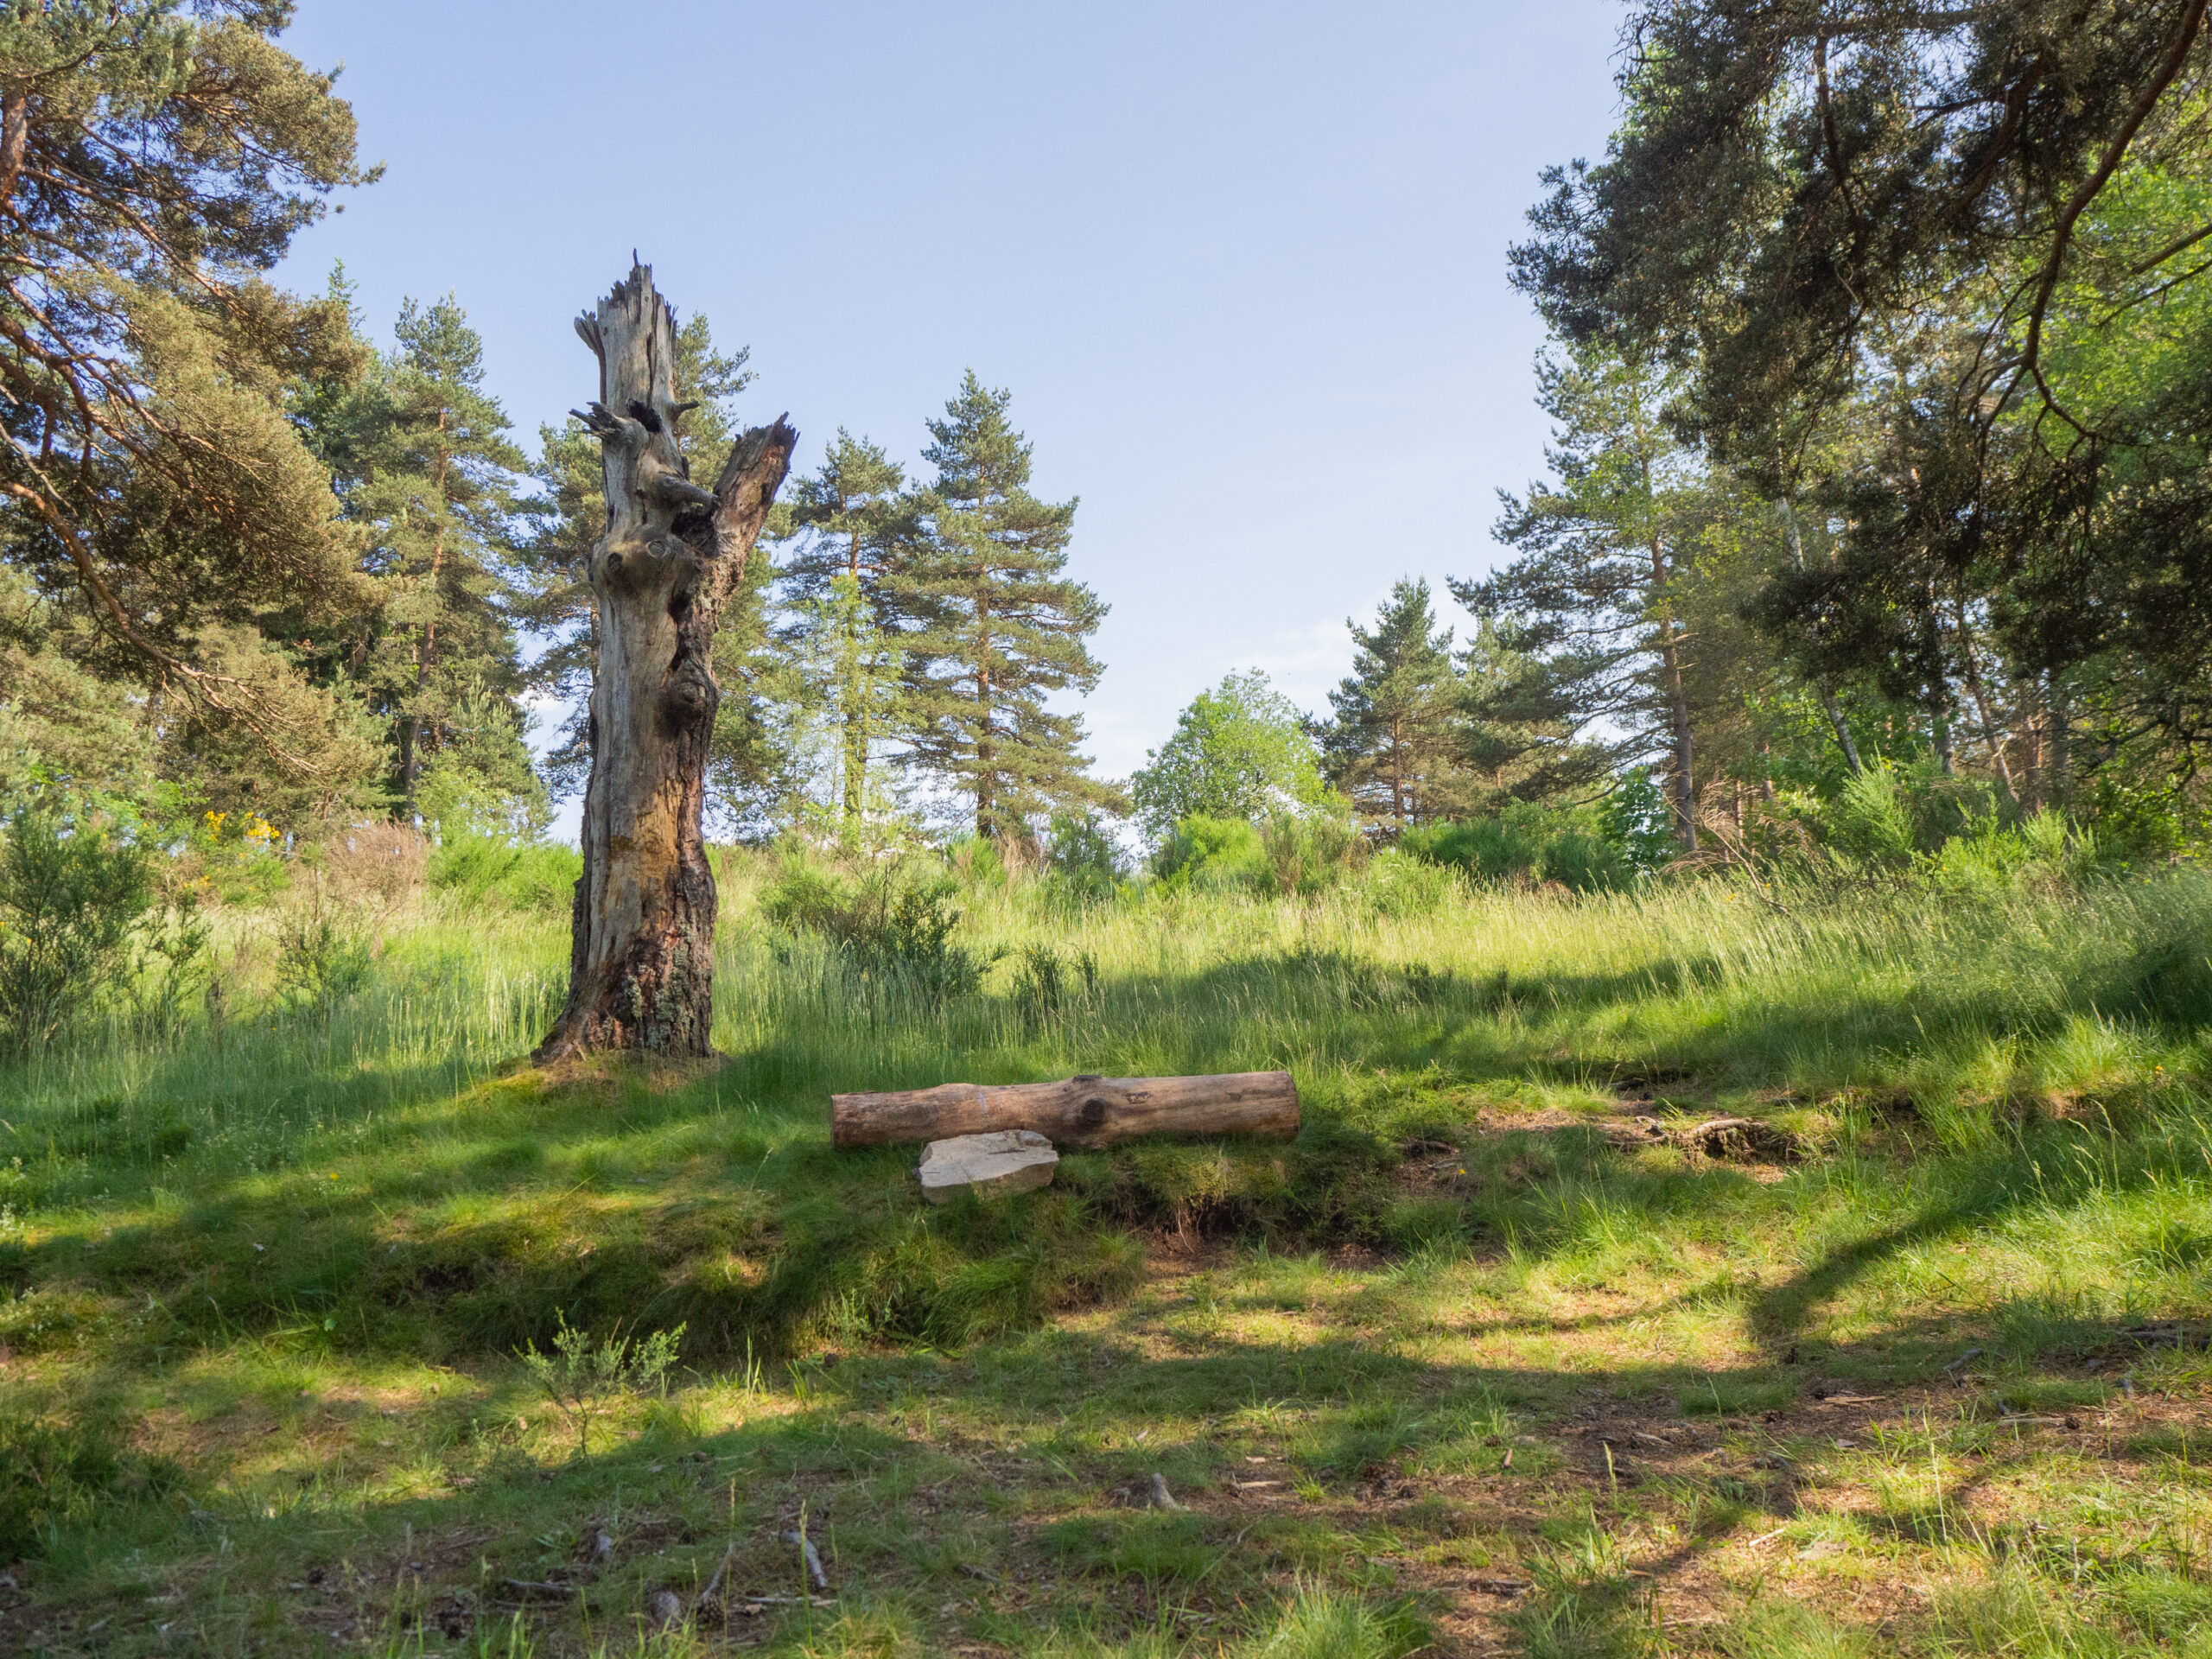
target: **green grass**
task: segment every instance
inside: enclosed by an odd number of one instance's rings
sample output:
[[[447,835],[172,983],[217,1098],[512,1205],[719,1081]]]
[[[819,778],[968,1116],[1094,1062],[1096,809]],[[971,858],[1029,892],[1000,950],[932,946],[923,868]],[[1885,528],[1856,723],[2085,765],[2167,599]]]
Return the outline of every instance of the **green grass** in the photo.
[[[965,893],[964,942],[1003,955],[979,995],[937,1006],[845,976],[828,944],[760,919],[761,861],[726,858],[714,1067],[589,1067],[555,1078],[518,1066],[564,990],[566,941],[554,920],[432,893],[385,914],[370,986],[327,1016],[271,1013],[273,929],[260,912],[221,915],[222,1024],[146,1048],[96,1036],[0,1075],[0,1553],[17,1555],[0,1624],[27,1652],[690,1653],[1388,1654],[1492,1639],[1532,1653],[2212,1653],[2204,1327],[2212,1306],[2212,1103],[2190,941],[2212,935],[2212,881],[2191,870],[2088,889],[1942,899],[1904,887],[1822,896],[1713,882],[1566,899],[1440,884],[1413,906],[1380,880],[1306,901],[1162,892],[1077,906],[1020,882]],[[1065,1157],[1052,1187],[995,1205],[920,1205],[908,1148],[834,1154],[826,1132],[831,1090],[1281,1066],[1298,1077],[1306,1125],[1295,1143],[1155,1143]],[[686,1330],[671,1386],[615,1402],[583,1454],[516,1357],[568,1323],[599,1333]],[[832,1568],[833,1606],[769,1601],[654,1635],[637,1622],[658,1589],[691,1599],[720,1565],[742,1593],[800,1596],[789,1530],[804,1516]],[[1725,1113],[1770,1121],[1797,1150],[1787,1163],[1716,1163],[1633,1127],[1624,1094],[1675,1128]],[[1040,952],[1068,963],[1056,1002],[1036,994]],[[1143,1507],[1155,1471],[1186,1508]],[[518,1601],[507,1579],[582,1589]]]

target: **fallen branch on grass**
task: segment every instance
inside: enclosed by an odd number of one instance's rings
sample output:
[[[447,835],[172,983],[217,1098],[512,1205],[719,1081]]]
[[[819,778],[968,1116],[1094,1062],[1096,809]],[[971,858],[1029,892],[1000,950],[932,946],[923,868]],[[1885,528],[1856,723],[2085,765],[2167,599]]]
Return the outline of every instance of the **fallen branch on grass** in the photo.
[[[798,1531],[785,1531],[781,1535],[785,1541],[798,1545],[802,1552],[808,1573],[816,1588],[825,1590],[830,1586],[823,1566],[813,1543]]]
[[[1034,1130],[1058,1144],[1096,1147],[1149,1135],[1295,1136],[1300,1123],[1296,1084],[1285,1071],[1160,1078],[1115,1078],[1083,1074],[1062,1082],[996,1086],[956,1083],[920,1090],[833,1095],[833,1141],[839,1148],[933,1140],[1014,1129]]]
[[[582,1596],[584,1592],[583,1586],[558,1584],[547,1581],[529,1581],[507,1579],[502,1580],[504,1587],[524,1595],[550,1599],[565,1599]]]

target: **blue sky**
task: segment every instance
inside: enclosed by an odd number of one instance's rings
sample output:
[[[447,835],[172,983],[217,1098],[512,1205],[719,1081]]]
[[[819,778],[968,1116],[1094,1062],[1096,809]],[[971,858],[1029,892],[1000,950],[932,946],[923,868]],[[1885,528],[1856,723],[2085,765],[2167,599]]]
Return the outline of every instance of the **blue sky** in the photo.
[[[1545,431],[1529,368],[1542,331],[1504,276],[1542,164],[1600,151],[1612,120],[1616,6],[1608,0],[1441,3],[802,4],[304,0],[287,44],[319,67],[342,64],[366,160],[388,162],[386,177],[298,240],[285,277],[312,288],[342,258],[373,324],[386,331],[403,296],[454,293],[485,339],[489,383],[525,440],[592,391],[591,360],[569,321],[625,272],[634,246],[683,313],[705,311],[724,345],[748,344],[758,378],[741,412],[754,421],[790,410],[807,469],[841,424],[916,465],[924,429],[968,369],[1012,391],[1014,416],[1034,442],[1039,493],[1081,498],[1071,568],[1113,607],[1094,645],[1108,671],[1083,708],[1101,772],[1126,774],[1193,695],[1231,669],[1257,665],[1309,709],[1350,664],[1345,616],[1368,614],[1400,575],[1471,575],[1491,566],[1496,493],[1539,472]]]

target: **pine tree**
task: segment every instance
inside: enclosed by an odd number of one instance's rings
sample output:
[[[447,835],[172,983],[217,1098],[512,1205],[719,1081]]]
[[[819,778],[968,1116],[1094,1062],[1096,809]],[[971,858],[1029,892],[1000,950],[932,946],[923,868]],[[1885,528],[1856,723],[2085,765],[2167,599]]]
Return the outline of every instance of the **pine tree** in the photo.
[[[1030,493],[1031,445],[1007,421],[1008,393],[983,387],[971,370],[941,420],[929,423],[932,442],[923,453],[938,471],[927,499],[925,530],[912,558],[886,585],[888,594],[915,623],[903,639],[909,764],[972,800],[975,832],[993,840],[1022,839],[1033,816],[1053,807],[1116,804],[1115,791],[1085,774],[1080,720],[1046,708],[1047,694],[1072,687],[1087,693],[1102,671],[1084,644],[1107,611],[1091,590],[1064,575],[1076,503],[1046,504]]]
[[[839,728],[837,790],[842,814],[849,828],[861,818],[872,747],[893,731],[903,617],[888,580],[912,545],[918,529],[918,504],[906,490],[903,469],[867,439],[855,439],[841,427],[817,474],[799,482],[791,496],[789,518],[798,546],[782,572],[795,614],[789,638],[818,664],[830,715]]]
[[[1369,819],[1388,823],[1394,832],[1449,815],[1462,793],[1459,775],[1459,686],[1452,653],[1452,630],[1437,630],[1427,581],[1401,579],[1370,629],[1347,620],[1356,648],[1354,672],[1329,694],[1335,717],[1323,730],[1322,741],[1332,783],[1346,792]]]
[[[251,640],[251,673],[237,673],[242,639],[266,621],[296,632],[333,629],[368,601],[333,519],[329,482],[285,416],[283,391],[294,375],[337,370],[353,352],[340,308],[283,295],[264,278],[334,190],[372,177],[355,164],[353,115],[331,83],[280,48],[288,5],[183,5],[180,0],[57,1],[0,13],[0,376],[7,385],[9,442],[0,446],[0,556],[67,613],[73,662],[99,679],[164,703],[176,718],[231,728],[311,795],[350,792],[353,747],[285,654]]]
[[[367,526],[367,568],[378,577],[384,601],[362,674],[375,705],[392,723],[392,786],[404,817],[414,818],[425,760],[455,745],[454,712],[467,705],[471,732],[453,759],[481,753],[493,738],[482,728],[482,699],[488,694],[504,700],[510,717],[505,750],[521,751],[520,670],[502,566],[513,505],[512,482],[524,459],[506,436],[509,423],[499,404],[484,391],[481,341],[451,296],[427,307],[406,301],[395,327],[398,347],[385,365],[381,418],[360,445],[365,477],[347,499],[348,515]],[[472,783],[494,793],[516,781],[512,765],[505,763]]]
[[[1493,533],[1521,556],[1487,580],[1449,584],[1461,604],[1494,623],[1500,639],[1531,668],[1503,687],[1500,703],[1476,714],[1531,734],[1541,753],[1531,772],[1549,791],[1592,784],[1624,766],[1658,758],[1666,764],[1678,832],[1691,851],[1697,848],[1692,715],[1685,671],[1691,644],[1681,625],[1684,545],[1706,498],[1697,462],[1668,431],[1660,415],[1669,387],[1643,363],[1592,346],[1538,360],[1539,404],[1557,424],[1546,454],[1558,482],[1533,484],[1523,499],[1500,493],[1504,511]],[[1619,737],[1592,743],[1592,733],[1611,729]]]

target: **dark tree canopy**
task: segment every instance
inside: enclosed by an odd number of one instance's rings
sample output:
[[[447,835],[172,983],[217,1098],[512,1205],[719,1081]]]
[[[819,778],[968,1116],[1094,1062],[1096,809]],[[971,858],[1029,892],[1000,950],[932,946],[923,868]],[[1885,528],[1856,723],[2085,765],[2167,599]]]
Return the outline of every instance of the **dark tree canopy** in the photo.
[[[2212,204],[2202,185],[2212,166],[2212,46],[2203,0],[2020,0],[1980,5],[1891,0],[1646,0],[1631,10],[1622,78],[1629,113],[1602,162],[1554,169],[1514,274],[1563,336],[1664,355],[1687,378],[1673,417],[1723,464],[1827,531],[1808,556],[1802,534],[1748,612],[1815,681],[1851,676],[1926,708],[1948,766],[1952,722],[1967,710],[1991,728],[1986,652],[2038,684],[2037,703],[2080,703],[2107,755],[2136,746],[2186,777],[2212,733],[2212,399],[2203,391],[2212,364]]]

